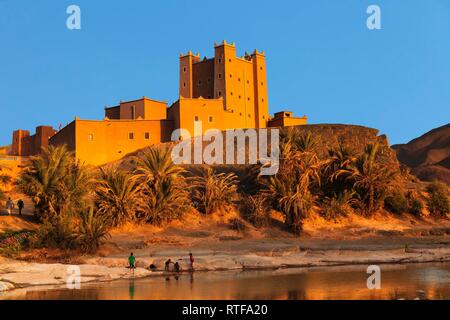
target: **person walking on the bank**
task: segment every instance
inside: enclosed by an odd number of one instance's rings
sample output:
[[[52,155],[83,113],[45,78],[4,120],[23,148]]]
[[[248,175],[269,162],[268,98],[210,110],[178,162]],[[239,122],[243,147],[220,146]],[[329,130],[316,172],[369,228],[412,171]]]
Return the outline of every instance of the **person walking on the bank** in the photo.
[[[192,253],[189,253],[190,265],[190,270],[192,270],[193,272],[194,268],[194,258]]]
[[[9,197],[6,203],[6,208],[9,216],[10,214],[11,216],[11,213],[14,207],[14,204],[11,198]]]
[[[19,211],[19,215],[22,215],[22,211],[24,207],[24,203],[22,199],[19,199],[17,203],[17,206]]]

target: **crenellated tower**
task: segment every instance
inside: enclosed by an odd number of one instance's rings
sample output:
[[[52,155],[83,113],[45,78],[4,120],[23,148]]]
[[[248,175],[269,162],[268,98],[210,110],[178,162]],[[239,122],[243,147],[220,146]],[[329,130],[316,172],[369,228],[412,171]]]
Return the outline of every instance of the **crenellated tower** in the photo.
[[[214,44],[214,58],[209,58],[200,59],[200,54],[194,55],[190,51],[185,55],[180,55],[180,97],[187,98],[222,99],[226,118],[233,122],[229,127],[246,128],[263,128],[267,126],[268,116],[268,98],[265,57],[264,52],[254,51],[252,55],[246,54],[241,57],[237,57],[235,44],[224,41],[219,44]]]

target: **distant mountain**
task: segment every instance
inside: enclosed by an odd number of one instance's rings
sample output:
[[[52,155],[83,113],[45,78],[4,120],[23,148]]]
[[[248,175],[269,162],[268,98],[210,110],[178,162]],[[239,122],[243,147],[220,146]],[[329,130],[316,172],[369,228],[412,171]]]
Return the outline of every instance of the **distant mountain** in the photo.
[[[403,164],[404,164],[411,168],[413,174],[422,180],[427,181],[440,180],[450,185],[450,123],[432,130],[406,144],[393,145],[392,148],[396,151],[398,160]]]

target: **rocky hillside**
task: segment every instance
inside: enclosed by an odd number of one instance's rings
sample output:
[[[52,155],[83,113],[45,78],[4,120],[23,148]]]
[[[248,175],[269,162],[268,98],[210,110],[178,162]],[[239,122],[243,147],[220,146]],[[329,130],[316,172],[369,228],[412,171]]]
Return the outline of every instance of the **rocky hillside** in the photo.
[[[392,147],[396,152],[399,161],[411,168],[413,174],[422,180],[427,181],[440,180],[450,185],[450,123],[441,127],[432,130],[406,144],[393,145]]]

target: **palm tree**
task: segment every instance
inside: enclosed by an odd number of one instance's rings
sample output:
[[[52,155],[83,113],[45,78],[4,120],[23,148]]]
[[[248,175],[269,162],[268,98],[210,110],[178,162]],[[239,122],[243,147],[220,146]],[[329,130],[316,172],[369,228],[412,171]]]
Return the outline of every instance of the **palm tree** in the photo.
[[[89,168],[80,163],[75,161],[73,153],[68,151],[66,145],[61,146],[50,146],[42,151],[42,154],[30,158],[29,162],[26,168],[19,177],[18,184],[23,193],[30,197],[33,201],[40,217],[51,217],[69,212],[72,210],[79,210],[81,205],[85,203],[91,192],[92,182]]]
[[[192,197],[194,204],[200,212],[207,214],[213,213],[220,208],[231,204],[235,198],[237,189],[237,176],[233,173],[217,173],[210,167],[201,169],[197,174],[190,179],[192,187]]]
[[[277,175],[269,178],[266,184],[266,189],[264,192],[269,202],[272,202],[272,206],[284,214],[286,226],[295,233],[300,233],[302,226],[302,221],[307,215],[314,205],[315,201],[315,197],[311,193],[308,188],[302,187],[302,186],[295,177],[288,179]]]
[[[350,174],[350,166],[356,161],[357,157],[353,149],[346,146],[342,143],[338,143],[337,147],[328,150],[328,160],[325,164],[322,171],[322,181],[324,193],[329,197],[337,194],[338,196],[347,191],[352,189],[353,182],[347,179]]]
[[[95,191],[96,197],[96,202],[100,212],[108,217],[112,226],[118,226],[128,221],[132,221],[136,216],[136,212],[140,207],[141,201],[140,188],[136,178],[130,174],[114,166],[109,168],[100,168],[100,180]]]
[[[142,204],[141,216],[148,222],[158,224],[169,221],[174,218],[178,217],[189,208],[189,204],[188,193],[183,174],[186,171],[181,167],[173,163],[171,155],[171,149],[167,148],[151,148],[139,158],[137,158],[137,166],[135,170],[135,174],[141,186]]]
[[[377,161],[377,156],[379,153],[379,143],[372,143],[365,146],[365,150],[353,163],[349,165],[349,169],[343,170],[340,172],[343,174],[348,174],[347,179],[353,181],[353,186],[362,199],[363,205],[367,214],[373,213],[377,208],[376,201],[384,196],[390,184],[393,180],[393,173],[388,168]]]
[[[135,172],[138,176],[144,180],[152,181],[155,180],[160,180],[165,178],[176,179],[184,172],[183,168],[173,163],[171,155],[171,148],[151,148],[144,153],[143,156],[136,159],[138,164]]]
[[[143,196],[144,202],[141,215],[144,220],[152,224],[160,225],[164,223],[180,217],[183,213],[187,211],[189,207],[189,201],[187,188],[183,180],[177,181],[167,178],[146,183],[143,188]]]
[[[285,216],[285,223],[290,229],[296,233],[300,232],[302,228],[302,221],[312,209],[316,201],[316,197],[313,192],[317,191],[320,186],[320,171],[327,161],[318,159],[317,153],[318,139],[308,132],[299,136],[294,134],[292,129],[282,142],[281,149],[280,169],[276,175],[264,180],[265,184],[265,188],[264,193],[274,208],[282,212]]]
[[[308,132],[299,134],[294,141],[295,145],[295,149],[303,153],[316,153],[317,155],[317,148],[320,142],[320,140],[318,136],[314,136],[309,130]]]
[[[262,186],[260,181],[260,177],[261,165],[257,164],[249,165],[245,166],[243,170],[238,174],[239,178],[239,182],[238,189],[239,192],[248,195],[253,195],[257,194],[260,190]]]
[[[76,233],[76,239],[77,243],[84,251],[92,253],[96,251],[99,247],[102,241],[108,237],[109,237],[109,218],[100,212],[96,211],[92,207],[87,211],[83,212],[81,215],[81,222],[79,228]]]

